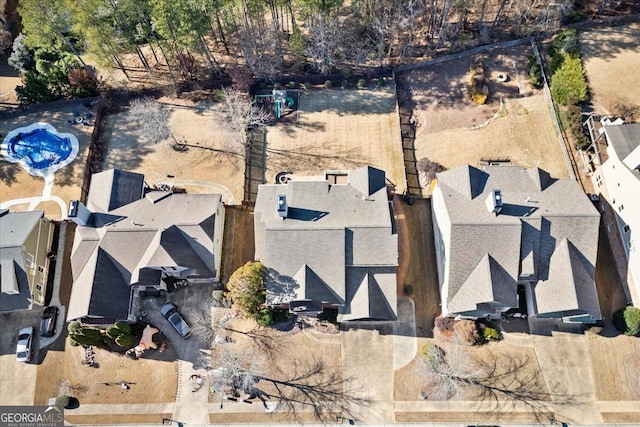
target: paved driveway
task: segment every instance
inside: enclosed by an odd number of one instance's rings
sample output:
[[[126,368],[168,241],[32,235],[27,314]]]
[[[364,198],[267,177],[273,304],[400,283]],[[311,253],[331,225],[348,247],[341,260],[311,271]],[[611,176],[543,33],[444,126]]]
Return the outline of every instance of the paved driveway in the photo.
[[[37,373],[37,365],[45,353],[38,350],[39,342],[39,323],[43,307],[38,307],[33,310],[26,310],[0,313],[0,350],[0,405],[32,405],[34,396],[35,380]],[[15,360],[18,330],[25,326],[34,326],[34,339],[32,346],[33,355],[31,363],[20,363]]]

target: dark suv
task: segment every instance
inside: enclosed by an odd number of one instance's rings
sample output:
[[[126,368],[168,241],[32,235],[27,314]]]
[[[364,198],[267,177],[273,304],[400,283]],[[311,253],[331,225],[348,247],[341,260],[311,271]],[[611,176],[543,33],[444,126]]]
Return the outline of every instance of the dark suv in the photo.
[[[56,326],[57,318],[59,311],[57,307],[53,306],[48,306],[50,307],[46,307],[43,313],[40,325],[40,335],[43,337],[50,337],[54,335],[56,331]]]

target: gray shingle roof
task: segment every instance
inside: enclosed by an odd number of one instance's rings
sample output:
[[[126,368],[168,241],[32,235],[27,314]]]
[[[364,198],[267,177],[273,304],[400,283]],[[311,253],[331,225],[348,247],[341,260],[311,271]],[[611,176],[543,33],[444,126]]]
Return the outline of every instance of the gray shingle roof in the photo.
[[[13,247],[21,247],[37,223],[44,216],[44,211],[26,211],[24,212],[8,212],[0,217],[0,248]]]
[[[593,280],[596,262],[599,214],[574,180],[554,179],[538,168],[526,170],[519,167],[489,166],[483,172],[469,165],[437,174],[439,189],[451,221],[450,252],[447,264],[449,279],[442,293],[447,296],[448,310],[453,313],[474,310],[476,304],[498,302],[506,306],[516,306],[515,287],[518,279],[553,281],[572,269],[572,265],[556,255],[563,239],[567,239],[581,256],[585,274],[579,275],[581,281],[554,285],[572,287],[574,291],[566,291],[564,298],[554,301],[570,310],[577,306],[598,318],[600,314]],[[502,190],[503,210],[497,215],[488,211],[485,201],[492,189]],[[542,293],[543,285],[537,302],[542,307],[547,307],[552,294]],[[561,261],[550,262],[553,256]]]
[[[260,185],[255,208],[255,229],[256,259],[279,274],[276,283],[267,282],[268,302],[272,304],[286,302],[296,299],[311,299],[318,298],[336,305],[343,305],[355,297],[348,292],[360,289],[361,277],[347,276],[348,266],[378,267],[393,267],[393,285],[388,281],[376,282],[392,310],[378,310],[379,304],[366,304],[356,309],[363,319],[375,313],[386,318],[395,318],[395,300],[396,296],[395,271],[398,256],[397,236],[393,234],[384,171],[370,167],[365,167],[348,172],[349,184],[331,184],[322,177],[307,180],[291,181],[286,184]],[[278,198],[284,194],[289,209],[287,218],[281,220],[277,211]],[[294,277],[298,282],[298,286],[282,286],[282,283],[294,281]],[[352,308],[344,308],[349,314]]]
[[[608,142],[613,146],[618,157],[623,161],[640,145],[640,123],[635,123],[631,124],[615,125],[606,126],[604,127]],[[635,165],[630,168],[633,169]]]
[[[126,311],[129,307],[130,285],[138,282],[140,269],[153,266],[164,267],[180,266],[189,268],[192,273],[208,276],[214,275],[215,269],[214,242],[215,213],[221,200],[221,195],[197,194],[173,194],[162,192],[161,197],[152,196],[137,199],[108,212],[108,216],[118,219],[97,228],[89,226],[77,226],[71,261],[74,280],[68,319],[74,319],[89,315],[126,319]],[[130,177],[121,182],[125,182],[133,176],[122,172],[118,176]],[[113,304],[112,309],[104,304]]]
[[[144,182],[144,175],[117,169],[110,169],[92,175],[90,188],[87,201],[87,205],[93,212],[109,212],[139,199],[143,196]]]

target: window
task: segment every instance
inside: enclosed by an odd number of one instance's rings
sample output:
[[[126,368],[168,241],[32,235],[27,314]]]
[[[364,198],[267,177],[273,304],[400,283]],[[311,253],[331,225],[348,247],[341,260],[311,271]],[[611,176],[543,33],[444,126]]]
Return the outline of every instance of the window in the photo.
[[[38,272],[40,273],[44,273],[45,271],[44,267],[39,265],[38,266]]]
[[[600,187],[602,184],[602,180],[600,175],[597,175],[595,179],[595,180],[597,187]]]
[[[627,244],[630,251],[633,251],[635,248],[634,241],[632,240],[630,240]]]
[[[618,181],[617,186],[620,187],[620,183]]]
[[[31,267],[33,267],[34,257],[32,254],[28,253],[27,252],[25,263],[26,261],[26,266],[30,268]]]
[[[625,225],[623,228],[624,232],[627,233],[630,231],[630,227],[629,225]]]
[[[42,291],[42,284],[38,283],[36,285],[36,290],[38,291]]]
[[[620,205],[618,208],[618,210],[620,213],[623,209],[624,211],[624,205]]]

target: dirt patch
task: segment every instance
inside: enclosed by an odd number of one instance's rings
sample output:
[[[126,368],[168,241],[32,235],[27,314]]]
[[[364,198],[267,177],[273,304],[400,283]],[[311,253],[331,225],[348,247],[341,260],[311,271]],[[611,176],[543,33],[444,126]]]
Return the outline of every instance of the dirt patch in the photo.
[[[292,126],[272,126],[267,129],[267,182],[273,182],[276,173],[280,171],[289,171],[301,175],[319,175],[329,169],[351,169],[366,165],[370,165],[385,170],[389,181],[396,186],[396,193],[402,193],[405,188],[405,181],[400,136],[395,97],[395,86],[391,85],[373,90],[341,90],[317,89],[301,92],[297,124]]]
[[[187,150],[178,152],[171,147],[172,137],[153,145],[145,144],[138,135],[127,109],[111,115],[107,119],[104,132],[105,150],[102,169],[117,168],[145,174],[145,181],[150,185],[161,183],[174,184],[178,187],[199,187],[196,192],[222,193],[215,183],[227,189],[229,193],[222,191],[224,202],[232,204],[242,201],[243,191],[243,175],[244,165],[243,156],[229,146],[229,135],[220,124],[224,119],[221,114],[207,104],[198,104],[185,100],[163,98],[159,100],[170,110],[169,125],[173,137],[178,141],[185,141]],[[190,181],[203,181],[199,186]]]
[[[81,404],[140,403],[165,403],[174,401],[177,384],[177,366],[175,362],[143,358],[136,361],[123,355],[98,349],[95,350],[95,358],[99,368],[93,368],[83,365],[83,348],[71,346],[67,341],[64,351],[49,351],[38,369],[34,399],[35,404],[46,404],[48,398],[61,394],[68,394],[78,398]],[[125,381],[131,385],[126,391],[116,382]],[[168,348],[165,354],[170,359],[172,349]]]
[[[70,410],[65,413],[65,421],[79,425],[96,425],[139,424],[150,424],[161,425],[164,418],[170,419],[172,414],[171,413],[155,414],[114,414],[92,415],[75,415],[69,414]]]
[[[434,318],[440,313],[439,303],[440,299],[431,215],[431,200],[415,200],[412,206],[403,202],[395,203],[394,206],[400,206],[403,211],[397,211],[396,215],[400,233],[407,233],[406,238],[400,239],[401,264],[399,268],[398,285],[399,294],[411,297],[415,303],[415,310],[416,332],[419,337],[433,337]]]
[[[416,159],[427,158],[449,169],[466,164],[478,166],[482,159],[508,159],[514,164],[530,167],[537,166],[547,170],[553,177],[569,177],[566,163],[553,124],[549,108],[541,91],[532,90],[528,84],[527,55],[533,54],[530,46],[524,45],[486,54],[473,56],[420,68],[400,74],[397,79],[405,87],[410,88],[410,99],[400,99],[401,104],[413,110],[413,121],[416,127],[415,150]],[[488,102],[484,105],[478,105],[471,99],[470,86],[470,66],[478,61],[482,62],[489,92]],[[507,74],[507,81],[498,81],[498,74]],[[423,182],[423,188],[429,185]]]
[[[585,71],[588,81],[595,112],[599,114],[620,114],[620,108],[640,108],[640,75],[637,70],[640,63],[640,51],[637,47],[640,43],[640,23],[632,23],[623,26],[604,28],[595,28],[579,32],[580,48]]]
[[[227,206],[225,210],[225,224],[223,248],[223,265],[221,269],[221,282],[226,284],[230,277],[236,270],[247,262],[253,260],[255,251],[253,213],[250,209],[240,206]]]

